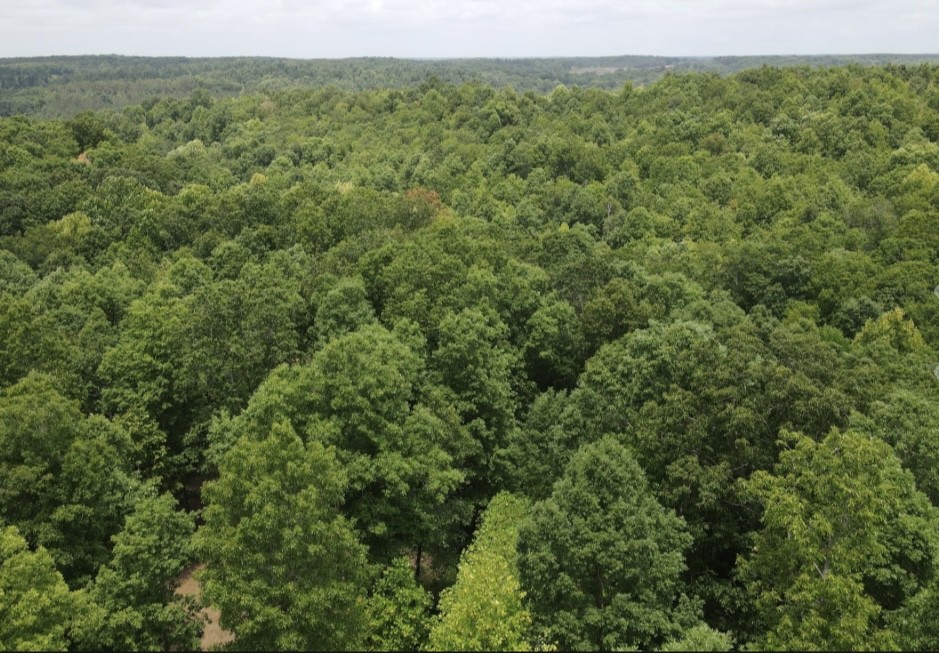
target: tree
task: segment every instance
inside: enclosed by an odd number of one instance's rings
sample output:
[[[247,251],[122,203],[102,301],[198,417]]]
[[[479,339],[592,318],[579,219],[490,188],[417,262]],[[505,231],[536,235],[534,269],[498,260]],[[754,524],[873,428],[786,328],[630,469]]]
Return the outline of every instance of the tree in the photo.
[[[535,504],[519,535],[519,570],[522,589],[526,592],[536,630],[565,650],[612,650],[628,647],[650,648],[672,639],[697,620],[691,605],[681,594],[680,575],[685,568],[683,552],[691,542],[682,519],[660,505],[652,495],[644,474],[630,452],[609,435],[592,444],[585,445],[574,455],[548,499]]]
[[[452,403],[478,444],[481,455],[473,464],[474,484],[486,484],[492,472],[490,457],[495,450],[504,444],[509,433],[515,428],[512,374],[518,364],[517,352],[508,346],[506,326],[494,311],[486,307],[482,310],[471,309],[449,314],[440,323],[438,345],[431,357],[430,365],[436,382],[452,392]]]
[[[85,111],[80,113],[70,120],[68,124],[72,131],[77,142],[80,152],[93,147],[106,138],[105,129],[99,114],[89,111]]]
[[[201,622],[195,613],[195,605],[174,594],[178,576],[193,560],[189,541],[194,529],[194,517],[179,510],[174,498],[168,494],[159,495],[147,487],[127,517],[123,529],[113,538],[114,544],[111,561],[101,568],[90,590],[90,598],[102,611],[101,620],[92,628],[85,627],[83,646],[87,648],[130,651],[149,650],[195,649],[201,630]]]
[[[560,297],[577,310],[581,310],[596,288],[604,285],[612,279],[615,274],[615,270],[608,246],[604,243],[598,243],[589,229],[582,224],[575,224],[572,228],[564,223],[554,229],[547,228],[540,239],[537,259],[551,279],[554,288]]]
[[[24,296],[30,307],[30,319],[25,326],[31,334],[26,341],[35,343],[29,363],[32,369],[53,374],[62,382],[64,392],[87,408],[94,406],[100,386],[97,370],[105,351],[116,343],[119,324],[128,305],[142,290],[142,284],[131,276],[126,266],[119,262],[99,269],[93,274],[81,264],[73,264],[70,268],[59,267],[39,280]]]
[[[903,650],[936,650],[939,646],[939,624],[934,617],[939,611],[939,576],[935,576],[928,586],[923,589],[915,596],[900,610],[891,621],[891,626],[896,630],[899,647]]]
[[[98,372],[104,382],[100,404],[109,415],[146,413],[166,436],[166,453],[159,468],[146,470],[149,474],[162,473],[167,483],[179,482],[184,474],[195,470],[202,455],[205,431],[211,415],[221,407],[231,411],[240,409],[263,378],[277,364],[297,357],[303,301],[297,291],[296,266],[287,256],[271,256],[263,266],[250,262],[243,265],[235,279],[213,279],[213,269],[183,249],[157,276],[142,297],[131,303],[116,343],[103,355]],[[272,312],[278,319],[269,319]]]
[[[785,436],[789,448],[782,452],[773,472],[756,472],[743,486],[764,505],[763,528],[754,535],[751,553],[738,561],[738,573],[746,583],[762,622],[754,643],[772,649],[814,649],[851,650],[887,648],[897,645],[893,633],[884,629],[885,613],[899,608],[931,579],[935,573],[937,537],[936,511],[916,488],[911,474],[903,469],[888,443],[857,433],[832,430],[821,443],[796,433]]]
[[[434,597],[417,583],[414,572],[406,558],[395,558],[378,576],[368,600],[368,625],[365,646],[367,650],[380,651],[415,651],[423,648],[430,628],[430,612]]]
[[[344,513],[353,518],[373,558],[387,561],[401,554],[402,549],[449,546],[469,519],[469,506],[460,493],[467,476],[462,464],[476,450],[453,407],[449,405],[439,388],[426,385],[423,360],[395,334],[375,324],[335,338],[314,354],[307,365],[277,368],[257,390],[243,413],[234,420],[219,422],[212,430],[213,453],[231,446],[231,439],[244,435],[253,439],[263,438],[277,421],[288,421],[301,438],[333,447],[349,484],[343,500]]]
[[[44,650],[67,651],[69,646],[68,630],[73,621],[79,618],[80,603],[65,583],[48,552],[42,546],[31,552],[16,526],[3,526],[0,530],[0,648],[13,651]]]
[[[550,495],[553,484],[561,475],[568,461],[579,446],[589,441],[588,434],[572,426],[578,420],[571,414],[576,410],[565,391],[548,390],[535,398],[519,428],[512,432],[504,449],[497,452],[495,458],[500,471],[499,480],[500,486],[535,500],[543,499]]]
[[[533,314],[527,323],[528,338],[524,348],[524,352],[529,376],[542,388],[569,388],[573,386],[580,371],[583,360],[583,347],[576,313],[568,303],[563,301],[551,301],[546,303]]]
[[[492,499],[481,518],[481,524],[471,544],[461,557],[456,583],[442,592],[439,603],[440,615],[435,619],[426,650],[459,651],[490,650],[518,651],[532,650],[528,639],[532,618],[524,603],[525,594],[521,589],[516,561],[519,527],[528,510],[528,502],[511,494],[501,493]]]
[[[663,645],[659,650],[664,652],[673,651],[677,652],[686,651],[731,651],[733,647],[733,640],[728,634],[715,630],[703,623],[692,627],[679,638]]]
[[[204,420],[213,407],[223,406],[232,411],[240,408],[267,373],[278,364],[296,358],[299,347],[299,324],[303,308],[303,301],[298,292],[298,282],[290,263],[280,263],[272,256],[263,266],[249,261],[243,266],[237,279],[216,281],[202,284],[183,300],[185,305],[181,352],[174,352],[175,383],[191,404],[195,404],[193,422]]]
[[[16,297],[23,295],[37,280],[37,274],[14,254],[6,249],[0,249],[0,292],[7,292]]]
[[[30,544],[45,546],[68,582],[77,587],[91,579],[99,566],[109,558],[110,538],[119,530],[129,506],[128,497],[137,484],[129,469],[131,442],[123,430],[100,416],[84,417],[76,403],[59,394],[52,377],[31,373],[22,380],[0,393],[0,517],[17,527]]]
[[[195,366],[200,360],[184,361],[187,350],[187,328],[194,319],[192,307],[186,299],[195,289],[210,285],[213,272],[205,264],[186,253],[167,266],[149,286],[146,293],[131,304],[121,326],[121,334],[116,344],[104,354],[98,372],[104,383],[101,393],[101,406],[109,414],[117,414],[139,407],[144,408],[167,434],[171,453],[179,453],[182,437],[191,425],[193,408],[188,400],[196,393],[194,379],[182,377],[183,372]]]
[[[882,343],[892,347],[902,354],[925,347],[922,335],[911,320],[907,318],[902,309],[897,307],[890,311],[882,314],[876,319],[868,320],[855,337],[854,342],[865,345],[871,345],[875,343]]]
[[[376,321],[373,309],[368,302],[364,285],[361,278],[339,280],[326,294],[317,308],[314,323],[318,342],[324,344],[333,338]]]
[[[339,513],[347,481],[333,450],[314,440],[304,444],[287,422],[275,423],[268,436],[260,440],[241,439],[221,461],[218,480],[204,485],[205,523],[195,536],[196,551],[206,565],[201,577],[205,601],[220,607],[222,627],[231,631],[239,648],[263,650],[335,650],[359,648],[363,645],[367,623],[366,596],[368,572],[365,547],[359,542],[348,520]]]
[[[718,292],[707,299],[693,302],[676,312],[671,323],[653,323],[603,347],[587,363],[570,401],[574,407],[565,426],[569,432],[587,434],[618,433],[632,448],[658,499],[685,519],[695,540],[686,559],[696,586],[694,592],[706,601],[706,615],[722,630],[734,627],[720,620],[728,611],[726,595],[737,556],[746,549],[745,534],[757,526],[754,512],[739,509],[741,500],[734,480],[773,465],[778,447],[776,436],[781,426],[799,424],[806,432],[823,433],[847,415],[849,402],[839,393],[824,387],[832,378],[813,379],[818,365],[828,371],[840,361],[835,351],[814,333],[798,338],[790,337],[786,328],[763,335],[753,320]],[[764,339],[780,349],[779,360]]]
[[[44,354],[48,349],[47,344],[51,339],[44,331],[35,327],[33,323],[32,305],[28,300],[14,296],[5,291],[0,290],[0,340],[4,345],[0,351],[0,383],[4,386],[11,385],[27,374],[33,367],[37,358],[45,358]]]
[[[864,416],[856,412],[852,426],[858,430],[875,435],[892,446],[897,456],[915,478],[917,488],[929,497],[933,505],[939,506],[939,407],[927,392],[920,393],[904,388],[897,388],[872,403]]]

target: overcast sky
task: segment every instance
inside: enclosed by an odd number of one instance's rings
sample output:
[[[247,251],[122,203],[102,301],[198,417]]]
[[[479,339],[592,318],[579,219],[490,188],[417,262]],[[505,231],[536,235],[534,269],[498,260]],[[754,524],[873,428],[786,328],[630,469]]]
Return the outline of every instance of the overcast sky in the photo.
[[[593,56],[627,54],[677,55],[871,53],[939,53],[939,0],[0,0],[0,57],[63,54],[98,54],[211,56],[254,55],[306,58],[363,56],[450,57]]]

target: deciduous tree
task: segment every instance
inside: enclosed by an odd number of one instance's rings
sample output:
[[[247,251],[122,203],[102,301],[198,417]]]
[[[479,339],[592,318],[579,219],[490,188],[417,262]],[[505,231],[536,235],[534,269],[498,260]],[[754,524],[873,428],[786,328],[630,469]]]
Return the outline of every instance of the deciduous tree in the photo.
[[[519,568],[522,589],[526,592],[536,629],[564,650],[613,650],[628,647],[651,648],[672,639],[697,620],[692,605],[683,597],[680,576],[685,569],[684,551],[691,542],[681,518],[657,503],[637,462],[627,448],[609,436],[584,446],[575,454],[548,499],[535,504],[519,535]]]
[[[242,438],[220,463],[219,479],[204,486],[205,523],[196,535],[196,550],[207,565],[201,575],[205,600],[221,609],[221,626],[233,632],[238,648],[262,650],[338,650],[359,648],[365,641],[367,622],[366,597],[368,570],[365,547],[359,542],[350,522],[339,512],[348,481],[332,450],[314,439],[304,444],[287,422],[277,422],[262,440]]]

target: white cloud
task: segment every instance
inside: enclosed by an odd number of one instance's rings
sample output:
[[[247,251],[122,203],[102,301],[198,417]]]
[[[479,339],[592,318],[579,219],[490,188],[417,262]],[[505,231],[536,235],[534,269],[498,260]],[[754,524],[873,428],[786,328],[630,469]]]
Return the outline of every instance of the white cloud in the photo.
[[[0,56],[118,52],[128,54],[209,56],[234,54],[309,57],[372,55],[397,56],[526,56],[628,54],[737,54],[887,52],[939,52],[939,0],[250,0],[0,0],[6,5],[0,13]]]

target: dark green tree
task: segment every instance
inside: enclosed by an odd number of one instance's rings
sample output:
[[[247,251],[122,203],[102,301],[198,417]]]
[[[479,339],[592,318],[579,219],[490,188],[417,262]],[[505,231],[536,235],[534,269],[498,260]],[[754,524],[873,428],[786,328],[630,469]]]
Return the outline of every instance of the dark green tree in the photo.
[[[373,556],[386,560],[398,556],[404,548],[418,551],[418,559],[422,548],[452,546],[469,518],[470,505],[461,493],[468,475],[462,462],[479,453],[456,412],[440,389],[426,385],[422,358],[396,336],[379,325],[371,325],[332,340],[314,355],[308,365],[277,368],[255,393],[244,412],[235,420],[218,422],[212,430],[213,452],[224,451],[238,435],[259,439],[278,421],[288,420],[307,442],[314,440],[333,447],[349,482],[343,506],[362,534]]]
[[[83,586],[109,557],[110,538],[119,531],[130,505],[128,497],[138,483],[130,473],[129,454],[131,444],[126,432],[100,416],[86,417],[80,412],[78,404],[63,397],[50,377],[32,373],[0,394],[0,517],[18,528],[31,546],[44,545],[66,580],[74,586]]]
[[[433,595],[417,583],[414,571],[406,558],[396,558],[383,569],[373,586],[368,601],[368,618],[366,645],[367,650],[386,651],[418,650],[423,648],[430,630]]]
[[[366,595],[368,575],[366,552],[347,519],[339,513],[347,481],[333,450],[314,440],[304,444],[288,424],[279,421],[262,440],[241,439],[224,458],[219,469],[219,479],[204,486],[204,523],[195,536],[196,551],[207,567],[200,573],[205,600],[221,609],[221,626],[234,634],[237,647],[252,650],[351,650],[364,645],[368,620]]]
[[[934,577],[937,545],[936,510],[916,488],[911,474],[904,470],[888,444],[860,433],[834,430],[820,443],[799,434],[787,434],[787,447],[773,472],[757,472],[743,486],[764,505],[762,529],[754,535],[751,553],[739,562],[739,575],[746,582],[762,622],[754,643],[772,649],[821,649],[826,650],[895,648],[897,635],[884,625],[889,612],[899,609]]]
[[[522,589],[526,592],[536,630],[565,650],[614,650],[627,647],[651,648],[672,639],[696,621],[695,609],[682,595],[681,573],[685,570],[684,551],[691,542],[681,518],[657,503],[636,460],[627,448],[610,435],[577,450],[548,499],[535,504],[519,535],[519,569]]]
[[[84,648],[127,651],[146,650],[192,649],[197,646],[202,624],[191,601],[175,594],[177,580],[180,574],[194,559],[190,547],[190,539],[194,530],[194,516],[179,510],[175,500],[170,494],[157,495],[151,488],[146,488],[125,521],[123,529],[115,536],[111,560],[100,569],[90,590],[90,599],[100,610],[100,620],[92,627],[85,625],[81,644]]]

